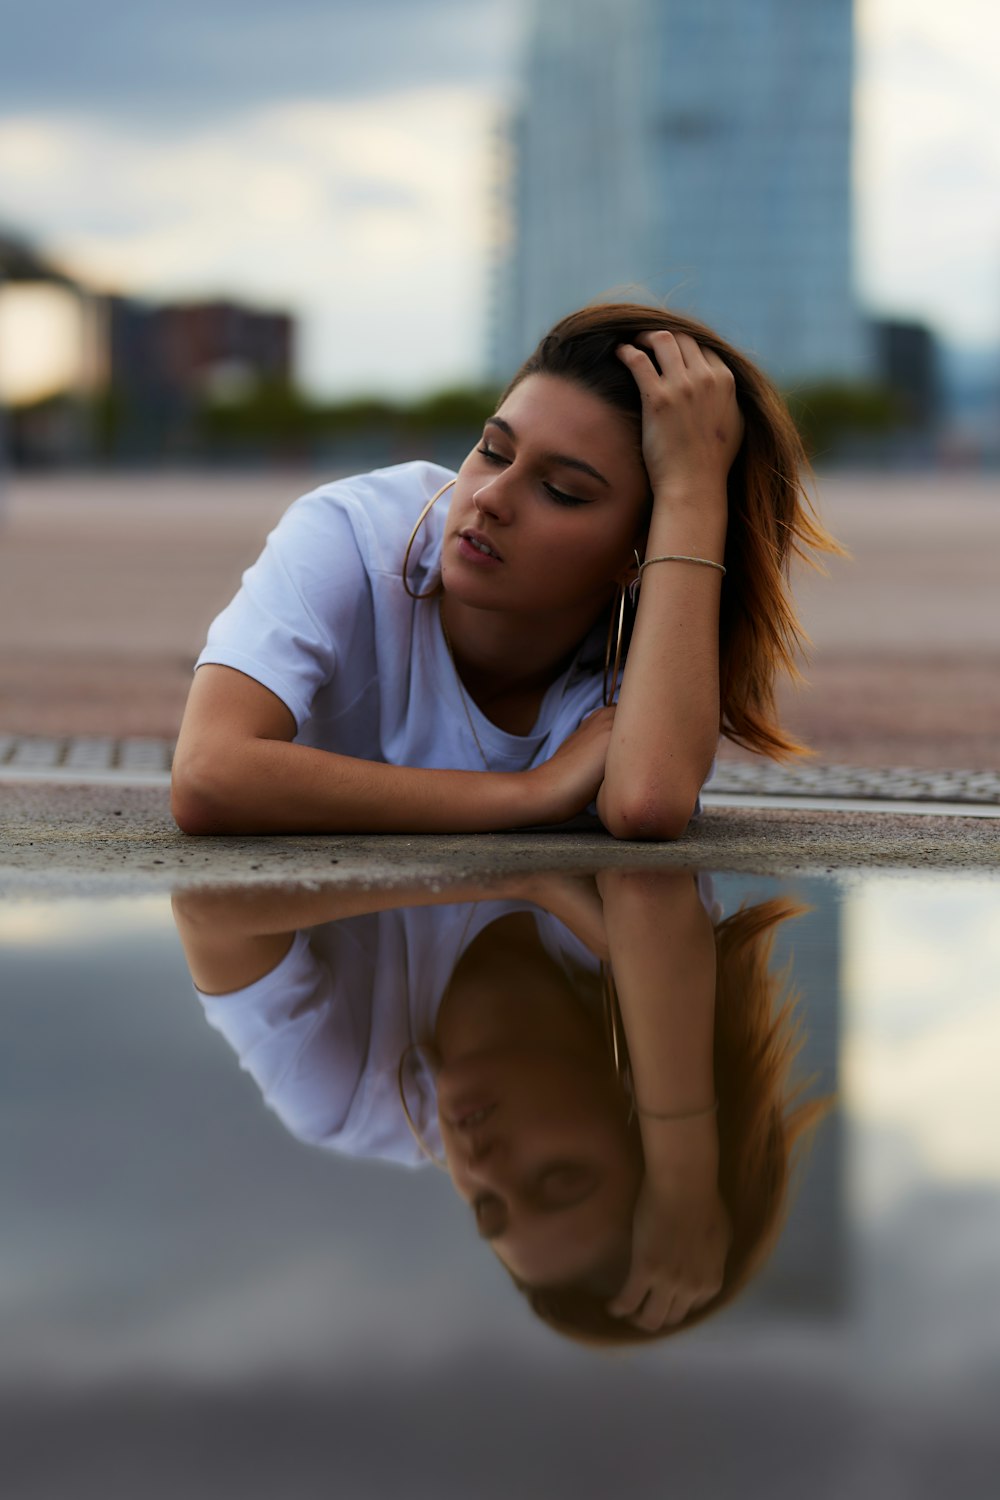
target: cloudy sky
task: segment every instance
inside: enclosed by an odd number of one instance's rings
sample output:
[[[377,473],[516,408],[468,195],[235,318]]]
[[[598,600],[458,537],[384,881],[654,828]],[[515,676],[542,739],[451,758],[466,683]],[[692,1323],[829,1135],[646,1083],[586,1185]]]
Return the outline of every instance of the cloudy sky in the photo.
[[[302,320],[300,375],[316,391],[411,390],[480,374],[485,352],[490,226],[490,178],[494,133],[513,96],[525,0],[220,0],[95,0],[83,7],[75,0],[0,1],[0,225],[20,230],[96,285],[155,296],[230,294],[295,310]],[[872,308],[925,318],[959,342],[985,344],[1000,338],[1000,10],[991,0],[857,0],[858,34],[856,263],[859,287]]]

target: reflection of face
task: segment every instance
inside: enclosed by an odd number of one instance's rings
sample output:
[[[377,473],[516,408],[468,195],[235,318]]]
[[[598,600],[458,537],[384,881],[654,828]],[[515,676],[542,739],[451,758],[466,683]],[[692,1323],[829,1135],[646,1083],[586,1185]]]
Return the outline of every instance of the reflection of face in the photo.
[[[614,582],[630,563],[648,508],[648,482],[633,428],[626,417],[597,396],[565,378],[537,374],[525,378],[508,396],[495,417],[486,423],[482,443],[464,461],[453,489],[442,556],[442,576],[446,592],[474,607],[533,611],[576,609],[595,618],[608,601]],[[497,556],[485,556],[472,545],[470,533],[490,547]]]
[[[479,1229],[514,1276],[534,1287],[596,1279],[596,1288],[611,1295],[622,1282],[628,1265],[632,1210],[641,1174],[641,1161],[628,1133],[620,1090],[604,1057],[534,1045],[491,1049],[443,1066],[437,1078],[439,1118],[449,1167],[457,1191],[473,1208]]]

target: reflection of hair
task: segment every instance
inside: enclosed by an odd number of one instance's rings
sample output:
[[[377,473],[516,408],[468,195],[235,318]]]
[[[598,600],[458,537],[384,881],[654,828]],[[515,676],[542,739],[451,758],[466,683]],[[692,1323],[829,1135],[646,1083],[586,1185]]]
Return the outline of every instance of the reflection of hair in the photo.
[[[505,395],[530,374],[548,374],[575,381],[633,419],[638,444],[641,428],[641,401],[632,373],[615,355],[616,346],[652,329],[688,334],[723,358],[735,377],[737,399],[745,422],[745,435],[727,480],[729,517],[725,561],[728,571],[722,593],[720,628],[721,732],[735,742],[775,758],[801,752],[804,748],[782,730],[775,717],[774,682],[778,669],[797,677],[794,657],[805,640],[785,578],[793,552],[809,560],[809,550],[839,552],[843,549],[823,530],[804,492],[801,477],[809,469],[798,433],[779,392],[756,366],[702,323],[665,309],[634,304],[593,304],[559,321],[517,372]]]
[[[776,928],[807,909],[780,898],[740,909],[716,927],[717,968],[714,1061],[719,1137],[719,1191],[729,1215],[732,1235],[721,1289],[712,1300],[691,1313],[683,1323],[651,1335],[606,1312],[607,1296],[579,1286],[537,1289],[517,1281],[535,1312],[556,1331],[590,1344],[638,1344],[661,1338],[696,1324],[734,1300],[773,1249],[785,1218],[794,1147],[806,1138],[828,1108],[829,1100],[801,1098],[809,1080],[792,1083],[791,1071],[802,1041],[788,968],[773,974],[769,968]]]

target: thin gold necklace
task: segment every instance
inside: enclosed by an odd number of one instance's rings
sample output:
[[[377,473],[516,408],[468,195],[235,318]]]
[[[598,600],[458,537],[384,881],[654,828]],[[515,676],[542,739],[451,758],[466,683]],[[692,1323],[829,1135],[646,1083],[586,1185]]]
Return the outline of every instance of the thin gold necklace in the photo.
[[[452,643],[444,620],[442,602],[439,595],[439,618],[443,635],[451,662],[466,718],[484,766],[484,770],[491,771],[490,766],[477,732],[470,710],[466,693],[458,668]]]

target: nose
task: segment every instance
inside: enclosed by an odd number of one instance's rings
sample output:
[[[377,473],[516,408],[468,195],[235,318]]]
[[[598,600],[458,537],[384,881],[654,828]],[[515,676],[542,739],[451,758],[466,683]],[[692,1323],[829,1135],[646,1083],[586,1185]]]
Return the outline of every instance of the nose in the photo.
[[[481,1137],[472,1136],[469,1141],[468,1154],[469,1165],[478,1165],[497,1158],[500,1154],[500,1143],[496,1137]]]
[[[476,507],[484,516],[488,516],[500,524],[508,524],[513,512],[511,487],[509,482],[511,470],[507,469],[490,478],[474,493],[473,500]]]
[[[495,1189],[500,1189],[506,1181],[507,1152],[504,1144],[497,1136],[473,1138],[469,1141],[465,1161],[466,1169],[470,1177],[477,1182]]]

